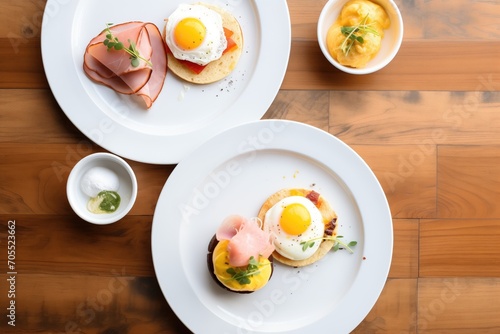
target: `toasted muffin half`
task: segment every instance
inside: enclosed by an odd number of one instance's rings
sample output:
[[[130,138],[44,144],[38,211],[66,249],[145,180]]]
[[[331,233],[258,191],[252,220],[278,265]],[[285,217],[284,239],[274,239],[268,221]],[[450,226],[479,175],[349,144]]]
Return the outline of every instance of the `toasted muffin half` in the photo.
[[[267,211],[282,199],[292,196],[303,196],[311,200],[313,203],[319,210],[323,218],[324,228],[325,226],[324,235],[326,237],[336,237],[338,228],[337,219],[337,214],[323,196],[315,191],[301,188],[289,188],[280,190],[268,197],[261,207],[257,217],[265,223],[265,216]],[[312,256],[303,260],[292,260],[287,258],[275,251],[272,254],[273,258],[279,262],[292,267],[302,267],[316,262],[325,256],[332,248],[335,244],[335,240],[322,240],[320,246]]]
[[[217,60],[213,61],[206,66],[200,74],[195,73],[175,58],[171,52],[167,52],[168,58],[168,67],[170,71],[185,81],[197,84],[206,84],[218,81],[229,75],[235,68],[241,56],[243,48],[243,35],[241,27],[238,21],[233,15],[233,14],[217,6],[204,3],[197,3],[218,12],[222,18],[224,28],[231,30],[233,34],[231,37],[238,46],[236,49],[226,52]],[[163,33],[164,39],[166,35],[166,24]]]
[[[250,283],[242,285],[237,282],[237,281],[230,279],[231,275],[227,273],[227,269],[232,268],[235,270],[239,270],[239,268],[230,267],[228,263],[228,259],[223,257],[227,257],[227,252],[225,248],[228,240],[217,241],[215,234],[208,244],[207,263],[208,269],[213,280],[221,287],[231,292],[243,294],[248,294],[263,288],[269,281],[274,271],[273,262],[273,257],[269,255],[269,258],[259,258],[259,265],[263,266],[258,274],[252,275],[250,278]]]

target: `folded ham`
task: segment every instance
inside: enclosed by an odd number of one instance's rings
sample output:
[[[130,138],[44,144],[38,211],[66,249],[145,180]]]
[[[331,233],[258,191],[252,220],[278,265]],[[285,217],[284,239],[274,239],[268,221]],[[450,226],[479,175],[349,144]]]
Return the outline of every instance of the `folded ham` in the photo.
[[[248,265],[250,257],[254,257],[257,261],[260,256],[267,258],[272,254],[275,249],[270,234],[262,230],[259,225],[259,221],[255,219],[248,220],[244,217],[237,215],[231,215],[223,221],[216,233],[217,240],[229,240],[227,248],[229,255],[229,264],[234,267],[240,267]]]
[[[130,95],[136,94],[142,97],[147,108],[150,108],[159,95],[163,87],[167,71],[167,61],[166,46],[158,27],[151,23],[134,21],[115,25],[109,28],[114,36],[127,47],[133,42],[141,57],[148,60],[150,64],[141,59],[137,67],[131,65],[131,56],[124,50],[109,49],[104,43],[108,30],[104,30],[97,36],[93,38],[87,46],[85,51],[83,68],[85,72],[92,80],[109,87],[119,93]]]

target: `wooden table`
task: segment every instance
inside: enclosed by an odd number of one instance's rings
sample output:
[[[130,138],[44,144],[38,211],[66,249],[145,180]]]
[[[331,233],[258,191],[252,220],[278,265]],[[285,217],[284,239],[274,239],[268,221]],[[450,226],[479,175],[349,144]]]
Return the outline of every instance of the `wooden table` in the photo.
[[[376,305],[354,333],[500,333],[500,0],[396,0],[404,17],[405,33],[402,49],[392,63],[374,75],[352,76],[337,72],[321,55],[316,38],[316,22],[325,0],[288,0],[292,24],[292,49],[287,73],[280,91],[265,117],[302,121],[327,131],[344,141],[360,154],[374,171],[381,183],[390,204],[394,226],[394,254],[388,280]],[[174,165],[152,165],[129,161],[137,175],[139,186],[137,202],[129,215],[115,225],[96,226],[83,222],[72,212],[66,199],[65,186],[69,171],[83,156],[103,150],[92,143],[73,126],[56,102],[47,84],[40,57],[40,27],[45,0],[0,0],[0,264],[0,333],[189,333],[169,307],[160,290],[154,272],[150,247],[152,217],[158,196]],[[15,231],[15,299],[7,296],[10,290],[7,243],[10,231]],[[8,310],[10,300],[15,300],[15,327],[9,325]]]

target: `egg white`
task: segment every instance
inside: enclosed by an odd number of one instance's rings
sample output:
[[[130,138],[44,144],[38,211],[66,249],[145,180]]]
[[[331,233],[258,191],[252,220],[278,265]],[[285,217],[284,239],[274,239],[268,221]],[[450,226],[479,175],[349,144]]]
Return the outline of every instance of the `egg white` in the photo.
[[[227,41],[225,37],[222,18],[220,14],[202,5],[196,5],[180,4],[176,10],[169,16],[166,25],[166,29],[165,40],[174,57],[181,60],[185,60],[202,65],[206,65],[211,62],[220,58],[227,45]],[[183,49],[176,44],[174,37],[174,29],[180,21],[188,17],[200,20],[206,28],[206,35],[201,45],[194,49],[190,50]]]
[[[279,201],[266,212],[264,220],[264,229],[270,232],[274,239],[275,248],[278,253],[287,258],[293,260],[303,260],[312,256],[317,250],[321,243],[320,239],[315,242],[313,246],[303,250],[300,242],[308,241],[315,238],[321,238],[324,234],[324,227],[323,218],[318,208],[308,199],[302,196],[290,196]],[[284,231],[280,225],[280,218],[285,207],[294,203],[298,203],[303,205],[309,212],[311,216],[311,223],[307,230],[299,235],[292,235]]]

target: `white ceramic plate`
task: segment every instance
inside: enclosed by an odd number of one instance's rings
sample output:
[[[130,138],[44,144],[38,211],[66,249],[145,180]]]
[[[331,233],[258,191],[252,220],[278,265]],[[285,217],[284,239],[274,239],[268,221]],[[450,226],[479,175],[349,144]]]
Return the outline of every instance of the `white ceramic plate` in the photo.
[[[387,200],[376,178],[370,169],[354,151],[335,137],[321,130],[301,123],[279,120],[262,120],[234,127],[216,136],[200,147],[178,164],[165,184],[155,210],[152,231],[152,254],[157,277],[162,290],[170,306],[191,331],[199,334],[208,328],[217,329],[219,333],[288,333],[321,332],[348,333],[362,321],[376,301],[385,283],[391,262],[393,241],[392,222]],[[226,216],[236,213],[251,217],[256,216],[262,204],[271,193],[287,187],[311,188],[322,194],[331,204],[338,214],[339,232],[347,241],[358,240],[354,255],[344,250],[332,252],[313,265],[299,269],[276,264],[273,277],[263,289],[247,295],[232,293],[220,288],[209,275],[206,262],[207,246],[220,223]]]
[[[183,0],[158,1],[152,0],[143,0],[139,2],[132,0],[113,1],[91,0],[80,1],[48,0],[44,12],[41,41],[43,62],[47,78],[54,95],[61,108],[76,127],[95,143],[120,156],[141,162],[163,164],[176,163],[208,138],[229,127],[260,119],[274,99],[280,87],[287,67],[290,50],[291,30],[288,8],[285,0],[206,0],[205,2],[218,5],[233,13],[241,24],[244,36],[244,49],[239,62],[233,73],[224,80],[208,85],[195,85],[186,83],[169,73],[162,91],[152,108],[146,111],[131,98],[117,93],[88,79],[82,68],[84,51],[89,41],[103,29],[106,23],[118,23],[135,20],[153,22],[162,30],[165,19]]]

